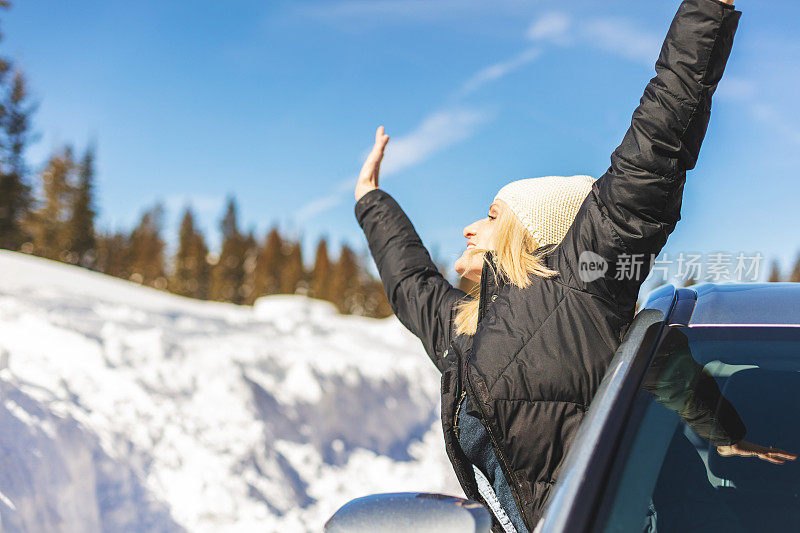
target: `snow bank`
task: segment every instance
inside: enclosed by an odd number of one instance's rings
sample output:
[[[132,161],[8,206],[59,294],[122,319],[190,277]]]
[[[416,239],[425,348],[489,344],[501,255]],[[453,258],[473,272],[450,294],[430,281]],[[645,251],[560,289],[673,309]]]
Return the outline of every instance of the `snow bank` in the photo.
[[[338,315],[333,305],[301,296],[262,297],[253,308],[187,299],[68,265],[0,250],[0,516],[4,528],[34,531],[318,531],[331,512],[350,499],[372,492],[415,490],[461,493],[446,458],[439,424],[438,373],[425,355],[420,342],[394,318],[380,320]]]

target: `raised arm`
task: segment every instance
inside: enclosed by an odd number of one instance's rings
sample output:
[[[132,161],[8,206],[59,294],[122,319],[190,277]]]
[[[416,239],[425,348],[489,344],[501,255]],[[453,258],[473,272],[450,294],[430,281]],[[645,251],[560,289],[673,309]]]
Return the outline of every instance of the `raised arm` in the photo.
[[[380,126],[376,135],[376,146],[367,158],[356,188],[355,216],[365,235],[373,258],[379,272],[385,293],[394,312],[402,324],[420,339],[428,355],[440,371],[444,368],[440,356],[451,340],[451,311],[454,303],[463,298],[466,293],[452,286],[438,270],[409,219],[397,202],[386,192],[378,188],[379,165],[388,139]]]
[[[594,251],[615,267],[621,254],[647,256],[659,253],[679,219],[682,194],[687,170],[694,168],[709,122],[712,97],[721,78],[729,56],[741,13],[722,0],[684,0],[679,7],[666,36],[655,65],[656,76],[649,81],[623,140],[611,155],[611,167],[597,180],[564,241],[569,257],[575,260],[584,251]],[[624,285],[608,280],[617,273],[610,267],[605,279],[598,280],[594,287],[604,290],[607,296],[614,297],[621,289],[636,293],[648,270],[644,268],[638,283]]]
[[[664,42],[655,66],[657,75],[648,83],[623,140],[611,155],[611,166],[596,184],[598,198],[605,207],[616,231],[630,253],[659,253],[680,217],[681,197],[687,170],[694,169],[709,121],[712,97],[721,78],[729,56],[741,13],[720,0],[684,0],[679,7]]]

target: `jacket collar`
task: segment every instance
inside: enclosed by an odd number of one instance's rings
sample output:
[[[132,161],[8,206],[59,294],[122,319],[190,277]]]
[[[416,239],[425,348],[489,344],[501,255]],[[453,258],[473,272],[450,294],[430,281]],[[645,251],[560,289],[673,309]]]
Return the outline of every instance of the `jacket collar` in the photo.
[[[490,302],[493,296],[497,295],[500,289],[505,283],[501,277],[496,276],[495,270],[494,253],[491,249],[485,253],[485,257],[482,268],[480,285],[479,304],[478,321],[482,320],[487,306]]]
[[[480,322],[484,315],[487,307],[494,297],[507,282],[502,277],[498,277],[495,272],[495,253],[492,249],[485,253],[485,258],[482,266],[478,321]],[[551,262],[552,251],[558,246],[554,244],[548,244],[541,248],[544,253],[544,261],[547,266],[552,267]]]

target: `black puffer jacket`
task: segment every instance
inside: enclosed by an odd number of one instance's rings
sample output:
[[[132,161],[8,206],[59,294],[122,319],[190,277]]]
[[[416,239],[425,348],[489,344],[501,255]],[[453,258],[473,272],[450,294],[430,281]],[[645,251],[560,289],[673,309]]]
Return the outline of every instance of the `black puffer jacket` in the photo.
[[[532,284],[524,289],[501,282],[485,264],[481,279],[479,326],[475,336],[454,335],[453,305],[466,296],[439,273],[409,219],[389,193],[379,189],[368,192],[355,205],[356,218],[363,229],[389,301],[400,322],[421,339],[425,350],[442,373],[442,418],[447,452],[467,497],[480,500],[472,469],[453,434],[453,421],[462,393],[467,393],[489,433],[504,472],[529,531],[535,527],[567,451],[613,355],[632,320],[639,287],[678,220],[686,171],[694,167],[710,116],[711,99],[725,67],[741,13],[717,0],[684,0],[674,18],[656,64],[657,76],[650,80],[622,143],[612,154],[610,168],[594,184],[564,239],[547,257],[548,266],[560,273],[554,278],[531,277]],[[583,253],[593,252],[608,261],[609,269],[596,280],[579,272]],[[645,258],[638,277],[616,269],[628,257]]]

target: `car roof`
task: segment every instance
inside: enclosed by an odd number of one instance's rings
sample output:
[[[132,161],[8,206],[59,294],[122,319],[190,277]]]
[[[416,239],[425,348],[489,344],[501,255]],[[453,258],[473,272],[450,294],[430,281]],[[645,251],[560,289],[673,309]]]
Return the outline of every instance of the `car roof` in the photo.
[[[666,313],[671,306],[674,314],[678,310],[683,316],[678,320],[671,320],[691,327],[736,326],[782,326],[800,327],[800,283],[788,282],[772,282],[768,283],[703,283],[685,288],[677,288],[671,285],[661,287],[651,292],[644,307],[660,309]],[[677,305],[672,306],[673,299]]]

